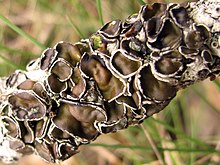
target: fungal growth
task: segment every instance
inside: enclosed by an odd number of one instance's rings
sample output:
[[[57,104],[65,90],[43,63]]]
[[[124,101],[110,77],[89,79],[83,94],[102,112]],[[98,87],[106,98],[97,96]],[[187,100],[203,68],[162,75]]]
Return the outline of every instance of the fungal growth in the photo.
[[[88,144],[96,139],[99,135],[124,129],[131,125],[139,124],[148,117],[164,109],[175,96],[178,90],[205,79],[209,77],[218,76],[220,71],[220,11],[220,2],[211,0],[207,1],[202,1],[182,4],[162,4],[158,3],[142,6],[139,13],[130,16],[123,21],[117,20],[107,23],[89,38],[74,44],[65,42],[60,42],[52,48],[46,49],[39,58],[29,63],[26,71],[17,70],[9,76],[0,79],[0,135],[1,148],[5,148],[9,153],[1,156],[2,161],[9,162],[15,160],[20,156],[35,153],[48,162],[57,162],[67,159],[78,152],[77,150],[80,145]]]

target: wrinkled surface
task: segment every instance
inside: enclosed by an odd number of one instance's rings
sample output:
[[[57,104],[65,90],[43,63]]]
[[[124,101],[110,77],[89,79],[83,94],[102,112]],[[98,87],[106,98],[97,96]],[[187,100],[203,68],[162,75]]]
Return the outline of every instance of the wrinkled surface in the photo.
[[[1,79],[4,83],[0,93],[7,93],[6,97],[1,96],[1,120],[7,130],[4,138],[9,141],[10,148],[22,154],[30,154],[35,152],[48,162],[56,162],[64,160],[77,153],[78,147],[83,144],[87,144],[96,139],[100,134],[114,132],[132,125],[139,124],[148,117],[164,109],[175,96],[178,90],[196,82],[219,74],[220,69],[219,46],[219,31],[214,31],[208,26],[198,23],[191,18],[189,4],[183,5],[174,4],[170,5],[155,3],[156,4],[142,6],[139,13],[129,16],[125,21],[117,20],[107,23],[89,38],[75,44],[60,42],[53,48],[49,48],[43,52],[40,58],[33,61],[27,66],[27,71],[17,71],[7,78]]]

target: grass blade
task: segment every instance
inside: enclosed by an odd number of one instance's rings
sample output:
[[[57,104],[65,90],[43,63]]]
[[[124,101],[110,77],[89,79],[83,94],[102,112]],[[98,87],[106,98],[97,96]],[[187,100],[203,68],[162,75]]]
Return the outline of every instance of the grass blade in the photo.
[[[102,26],[103,24],[104,26],[104,22],[102,12],[101,1],[100,0],[96,0],[97,8],[99,16],[99,20]]]
[[[165,165],[165,163],[158,149],[157,148],[155,143],[148,132],[146,128],[142,125],[141,126],[142,128],[146,137],[154,152],[157,158],[161,165]]]
[[[220,82],[216,80],[214,81],[213,82],[218,90],[220,91]]]
[[[156,145],[157,150],[161,151],[161,152],[165,151],[176,152],[176,151],[181,152],[192,153],[190,152],[203,153],[215,153],[219,155],[220,153],[220,151],[216,150],[212,148],[202,149],[183,148],[165,148],[157,146]],[[131,149],[139,150],[152,151],[152,148],[151,147],[143,146],[133,145],[135,146],[129,145],[119,145],[121,144],[114,145],[110,144],[112,145],[107,144],[97,143],[90,143],[92,144],[88,144],[88,146],[95,147],[108,147],[118,149],[126,148]]]
[[[34,38],[27,33],[25,32],[14,24],[12,22],[2,15],[0,15],[0,20],[1,20],[6,24],[12,29],[16,32],[22,36],[26,38],[36,45],[42,49],[45,49],[46,47]]]
[[[139,4],[141,5],[145,5],[146,3],[145,4],[144,0],[138,0]]]
[[[201,91],[201,90],[194,87],[195,88],[192,88],[199,97],[211,108],[213,109],[211,110],[213,110],[219,115],[220,115],[220,111],[213,105],[212,105],[208,99],[206,97]]]
[[[2,59],[5,63],[5,64],[9,65],[14,68],[16,69],[20,69],[24,70],[26,68],[19,65],[16,65],[16,64],[12,62],[8,59],[1,55],[0,54],[0,59]]]
[[[2,50],[12,53],[19,54],[25,56],[37,57],[38,55],[37,54],[33,54],[32,52],[22,50],[10,48],[5,46],[1,44],[0,45],[0,49],[2,52]]]
[[[78,34],[81,38],[85,38],[85,37],[78,27],[76,26],[68,15],[66,15],[66,18],[69,23],[72,27]]]
[[[204,143],[204,142],[199,140],[199,139],[192,138],[192,137],[187,135],[183,132],[181,132],[177,130],[165,122],[154,118],[152,117],[151,117],[147,120],[152,120],[152,122],[154,122],[164,126],[165,128],[171,132],[180,136],[184,139],[191,142],[191,141],[196,143],[197,144],[201,146],[208,147],[208,144]]]

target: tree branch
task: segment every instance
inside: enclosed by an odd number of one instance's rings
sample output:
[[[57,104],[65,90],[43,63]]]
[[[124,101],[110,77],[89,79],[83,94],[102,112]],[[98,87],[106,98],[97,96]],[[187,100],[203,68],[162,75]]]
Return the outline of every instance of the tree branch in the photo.
[[[107,23],[89,38],[74,44],[64,42],[60,42],[53,48],[46,49],[39,58],[27,64],[27,71],[15,71],[11,76],[0,79],[0,108],[1,112],[0,123],[0,135],[1,149],[8,152],[0,152],[2,159],[7,162],[12,161],[23,154],[37,153],[48,162],[56,162],[64,160],[77,153],[77,149],[80,145],[89,143],[97,138],[101,134],[118,131],[132,125],[140,124],[146,118],[164,109],[175,96],[177,91],[190,85],[208,78],[213,79],[220,74],[220,40],[219,36],[220,18],[220,3],[216,0],[202,1],[182,4],[156,4],[142,6],[139,13],[132,15],[123,21],[117,20]]]

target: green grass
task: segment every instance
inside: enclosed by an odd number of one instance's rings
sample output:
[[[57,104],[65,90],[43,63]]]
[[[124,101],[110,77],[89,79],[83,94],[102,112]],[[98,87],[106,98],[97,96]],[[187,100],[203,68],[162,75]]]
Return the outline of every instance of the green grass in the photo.
[[[219,91],[220,89],[220,82],[216,80],[212,82],[216,85],[216,89],[217,87]]]
[[[99,162],[107,162],[110,164],[114,161],[119,165],[134,165],[158,163],[158,158],[155,154],[154,146],[159,153],[164,164],[199,164],[208,164],[215,160],[220,161],[220,153],[216,148],[220,138],[219,134],[220,130],[219,126],[220,122],[220,109],[219,94],[220,84],[218,78],[214,83],[207,81],[197,84],[178,93],[177,97],[173,100],[165,110],[144,121],[142,127],[138,126],[131,127],[114,134],[102,135],[93,143],[80,148],[82,152],[73,157],[72,164],[89,165],[97,164]],[[103,23],[115,19],[123,19],[133,13],[138,11],[141,5],[143,5],[144,0],[82,0],[46,1],[42,0],[34,1],[27,1],[19,0],[17,1],[5,1],[0,7],[0,61],[1,65],[0,72],[0,76],[5,76],[11,73],[16,69],[24,69],[26,64],[32,59],[37,58],[45,47],[53,47],[58,41],[62,40],[75,43],[82,38],[86,38],[100,28]],[[148,142],[150,138],[153,143]]]
[[[96,0],[97,8],[99,16],[99,21],[101,25],[104,25],[104,21],[102,11],[101,0]]]
[[[82,38],[85,38],[84,34],[83,34],[79,28],[78,29],[77,25],[75,25],[69,16],[66,16],[66,18],[69,23],[80,37],[80,38],[84,39]]]
[[[5,17],[2,15],[0,15],[0,20],[5,23],[5,24],[16,32],[20,35],[27,39],[31,42],[35,44],[37,46],[43,50],[44,49],[46,49],[46,47],[34,38],[24,31],[17,26]]]

